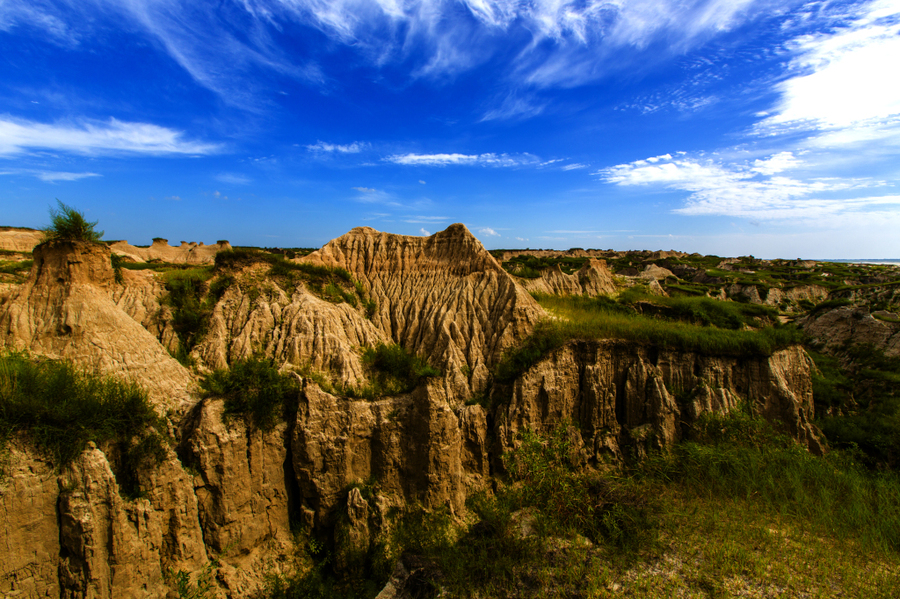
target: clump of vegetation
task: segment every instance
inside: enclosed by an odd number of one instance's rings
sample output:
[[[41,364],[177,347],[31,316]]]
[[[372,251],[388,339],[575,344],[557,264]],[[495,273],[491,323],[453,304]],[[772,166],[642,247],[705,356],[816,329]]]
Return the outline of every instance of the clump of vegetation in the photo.
[[[175,356],[182,364],[189,365],[191,351],[205,335],[209,317],[218,298],[206,293],[208,288],[207,282],[212,275],[212,269],[205,267],[169,271],[164,276],[164,282],[168,294],[162,301],[172,309],[172,325],[179,339],[179,346]]]
[[[355,281],[351,273],[343,268],[293,262],[286,259],[284,253],[272,253],[249,248],[238,248],[229,251],[217,252],[215,260],[216,269],[233,269],[260,263],[270,264],[268,275],[288,289],[296,287],[301,281],[305,282],[310,290],[322,298],[335,303],[345,302],[354,307],[358,306],[360,300],[365,300],[365,290],[359,282]]]
[[[21,433],[49,458],[54,467],[60,469],[71,463],[93,441],[110,456],[119,487],[128,497],[139,493],[138,471],[160,462],[165,456],[164,441],[158,430],[162,425],[145,393],[138,385],[113,378],[81,373],[68,362],[29,357],[26,353],[7,352],[0,354],[0,440],[5,445],[11,435]]]
[[[58,210],[50,209],[51,224],[43,230],[45,241],[55,241],[59,240],[74,241],[101,242],[104,232],[94,230],[98,223],[87,221],[82,213],[67,205],[57,200]]]
[[[704,298],[671,298],[655,305],[662,307],[655,316],[638,314],[633,304],[635,296],[627,296],[618,302],[605,297],[557,296],[537,295],[538,302],[557,317],[540,323],[526,340],[517,347],[507,352],[495,369],[495,377],[500,382],[510,382],[548,353],[571,340],[621,339],[658,347],[710,355],[725,355],[741,357],[767,356],[782,348],[803,342],[806,338],[798,328],[776,324],[756,330],[743,330],[748,323],[761,324],[756,319],[761,315],[769,316],[769,308],[731,303],[725,307],[715,307]],[[682,320],[707,322],[706,326]],[[717,322],[729,328],[714,326]]]
[[[0,260],[0,274],[4,274],[11,275],[15,280],[20,280],[25,277],[30,270],[33,264],[33,260],[9,261]]]
[[[425,360],[396,344],[379,343],[375,348],[365,348],[362,359],[370,374],[370,381],[368,385],[357,387],[347,387],[342,390],[349,397],[372,399],[387,395],[395,395],[409,392],[416,388],[424,378],[441,376],[440,370],[428,364]]]
[[[590,258],[562,257],[537,257],[524,254],[512,258],[502,263],[503,268],[509,273],[522,278],[539,278],[541,275],[541,271],[558,265],[564,274],[572,274],[581,268]]]
[[[859,457],[870,467],[900,470],[900,359],[889,357],[873,346],[862,344],[848,347],[842,352],[846,365],[837,357],[810,351],[819,372],[813,372],[813,396],[818,417],[816,422],[832,446],[860,452]]]
[[[751,498],[769,510],[801,518],[815,528],[845,537],[856,536],[867,545],[885,551],[900,551],[900,478],[895,473],[871,474],[855,462],[849,454],[836,451],[824,457],[813,456],[790,438],[778,432],[765,420],[739,410],[727,415],[706,414],[695,425],[693,438],[676,446],[671,453],[657,456],[637,468],[643,475],[688,489],[701,496],[713,494],[730,498]]]
[[[291,414],[296,412],[299,395],[299,385],[297,379],[289,374],[281,373],[272,360],[261,356],[254,356],[234,362],[228,369],[217,370],[203,378],[200,385],[205,397],[221,397],[225,400],[224,411],[226,418],[243,417],[252,426],[263,431],[269,431],[279,422],[290,418]]]

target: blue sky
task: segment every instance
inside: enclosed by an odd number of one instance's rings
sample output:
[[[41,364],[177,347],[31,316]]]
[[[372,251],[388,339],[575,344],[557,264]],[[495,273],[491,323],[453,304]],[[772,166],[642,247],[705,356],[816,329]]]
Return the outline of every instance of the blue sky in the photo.
[[[461,221],[489,248],[677,249],[692,252],[796,258],[899,258],[900,245],[900,0],[845,2],[741,0],[224,0],[212,3],[165,0],[0,0],[0,225],[44,226],[56,198],[85,212],[111,238],[146,244],[153,238],[285,247],[318,246],[362,224],[394,233],[424,236]]]

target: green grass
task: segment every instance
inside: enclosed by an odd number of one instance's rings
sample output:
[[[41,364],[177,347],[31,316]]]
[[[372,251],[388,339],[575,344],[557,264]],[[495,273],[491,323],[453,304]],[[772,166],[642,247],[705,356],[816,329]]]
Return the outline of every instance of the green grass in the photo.
[[[883,352],[869,345],[849,346],[841,351],[844,363],[837,357],[810,351],[818,370],[813,376],[813,396],[818,417],[816,423],[825,434],[830,444],[836,447],[860,452],[860,458],[871,467],[900,470],[900,359],[885,356]]]
[[[227,419],[238,417],[244,418],[251,426],[263,431],[269,431],[278,423],[289,418],[296,410],[299,393],[299,384],[296,378],[288,374],[281,374],[272,360],[258,355],[234,362],[228,369],[217,370],[205,376],[200,384],[204,397],[223,397],[225,402],[224,413]]]
[[[416,388],[425,378],[441,376],[441,371],[430,365],[422,358],[409,352],[399,345],[379,343],[375,348],[365,348],[362,359],[369,372],[369,381],[368,385],[344,387],[341,392],[350,397],[373,399],[387,395],[395,395],[409,392]]]
[[[22,261],[0,261],[0,273],[12,275],[19,278],[23,277],[29,273],[33,264],[33,260],[24,260]]]
[[[580,269],[588,260],[588,258],[562,257],[551,258],[547,257],[537,257],[526,255],[521,255],[510,259],[502,264],[503,268],[508,272],[521,278],[539,278],[541,275],[541,271],[558,265],[563,273],[571,275]]]
[[[517,347],[507,352],[495,369],[495,376],[499,382],[510,382],[549,352],[572,340],[621,339],[656,347],[703,354],[743,357],[766,357],[780,349],[803,342],[805,338],[800,330],[787,326],[770,326],[756,330],[739,330],[698,325],[662,317],[666,310],[680,316],[700,320],[720,322],[730,327],[755,321],[759,314],[769,314],[769,309],[758,306],[729,303],[720,309],[709,298],[669,298],[661,305],[660,318],[636,314],[626,298],[626,302],[616,302],[608,298],[537,296],[538,302],[555,317],[539,323],[531,335]]]
[[[191,365],[190,352],[201,341],[207,330],[208,321],[218,297],[207,293],[209,286],[206,282],[212,277],[214,270],[210,267],[197,267],[189,269],[180,269],[168,271],[162,276],[168,294],[161,300],[172,309],[172,325],[179,339],[179,346],[174,356],[184,365]],[[220,291],[224,291],[221,287],[217,287]]]
[[[387,532],[349,562],[338,538],[330,552],[320,543],[301,544],[298,574],[271,578],[259,598],[330,597],[372,598],[380,590],[393,563],[401,557],[425,567],[416,583],[422,595],[454,598],[573,597],[628,597],[835,596],[896,597],[900,591],[900,568],[898,478],[871,474],[840,454],[828,458],[813,457],[759,419],[737,412],[702,419],[692,440],[677,445],[674,451],[622,470],[601,473],[584,470],[564,422],[545,436],[525,430],[516,449],[503,457],[508,475],[493,491],[474,494],[467,500],[468,516],[464,522],[452,518],[446,509],[425,510],[414,505],[395,515]],[[372,505],[374,492],[363,495]]]
[[[254,264],[266,264],[270,266],[267,275],[289,290],[294,288],[303,281],[311,291],[323,299],[335,303],[345,302],[354,307],[358,306],[361,300],[366,301],[363,285],[356,281],[348,270],[338,267],[329,267],[307,263],[299,263],[286,260],[284,254],[266,252],[251,248],[237,248],[233,250],[216,253],[215,264],[217,269],[232,270]],[[368,312],[368,306],[363,306]]]
[[[7,352],[0,354],[0,436],[4,443],[14,434],[24,434],[56,469],[62,469],[83,452],[89,442],[94,442],[106,452],[112,463],[120,488],[128,495],[135,495],[139,490],[136,474],[140,469],[159,462],[164,456],[163,440],[156,430],[161,424],[145,393],[139,386],[113,378],[84,374],[67,362],[32,357],[24,353]]]
[[[900,477],[895,473],[871,473],[861,466],[848,453],[834,452],[824,457],[813,456],[791,439],[776,432],[768,422],[738,410],[727,416],[707,414],[695,424],[693,440],[679,444],[670,454],[662,454],[637,467],[641,474],[671,484],[675,484],[698,495],[750,500],[767,510],[803,520],[816,533],[855,539],[881,552],[900,552]]]

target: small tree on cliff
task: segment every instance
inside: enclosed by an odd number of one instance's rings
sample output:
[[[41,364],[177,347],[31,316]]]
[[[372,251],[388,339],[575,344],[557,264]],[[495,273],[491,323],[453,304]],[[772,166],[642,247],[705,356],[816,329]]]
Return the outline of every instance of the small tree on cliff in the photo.
[[[58,209],[50,208],[51,224],[43,230],[45,241],[64,240],[95,242],[100,242],[105,232],[94,230],[99,221],[90,222],[86,220],[83,214],[71,207],[66,205],[57,199]]]

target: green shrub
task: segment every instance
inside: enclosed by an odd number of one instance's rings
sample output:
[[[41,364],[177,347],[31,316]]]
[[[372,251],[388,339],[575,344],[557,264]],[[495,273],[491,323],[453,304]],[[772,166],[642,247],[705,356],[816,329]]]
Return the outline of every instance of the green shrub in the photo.
[[[288,374],[282,374],[272,360],[258,355],[232,363],[230,368],[215,371],[204,377],[200,384],[204,397],[221,397],[225,400],[224,411],[226,418],[239,417],[245,418],[250,425],[263,431],[269,431],[280,421],[290,418],[291,414],[295,413],[299,396],[299,385],[297,379]]]
[[[73,208],[66,205],[57,199],[58,210],[50,209],[51,224],[43,230],[45,241],[58,240],[96,242],[101,242],[104,232],[95,230],[98,221],[90,222],[85,219],[83,214]]]
[[[837,358],[810,351],[819,372],[812,373],[813,396],[818,416],[816,422],[832,446],[861,452],[860,458],[870,467],[900,469],[900,360],[887,356],[869,343],[847,347],[843,352],[847,365],[843,366]]]
[[[424,378],[441,376],[441,370],[429,365],[424,359],[407,351],[399,345],[379,343],[375,348],[366,348],[363,354],[363,362],[370,372],[370,385],[366,387],[354,388],[348,388],[344,390],[348,396],[372,399],[385,395],[393,395],[410,392],[418,386]]]
[[[160,462],[165,454],[164,441],[155,429],[162,424],[140,386],[113,378],[84,374],[67,362],[33,358],[23,353],[6,352],[0,355],[0,435],[6,440],[11,434],[23,433],[49,458],[54,467],[63,468],[83,452],[89,442],[94,442],[108,453],[121,489],[129,496],[139,492],[137,473],[143,468]]]
[[[179,347],[175,357],[183,364],[190,365],[190,353],[205,334],[209,316],[215,303],[215,298],[205,298],[207,289],[207,281],[213,272],[208,268],[195,268],[184,270],[175,270],[166,273],[164,279],[168,294],[162,301],[172,308],[172,325],[179,339]]]
[[[603,542],[622,550],[632,552],[647,546],[654,540],[656,525],[653,516],[655,508],[651,501],[624,480],[583,470],[578,452],[572,444],[570,423],[560,422],[546,438],[527,429],[521,435],[521,444],[511,453],[503,456],[503,461],[514,483],[498,492],[498,501],[509,502],[511,510],[531,507],[539,509],[545,524],[555,534],[580,534],[595,542]]]

